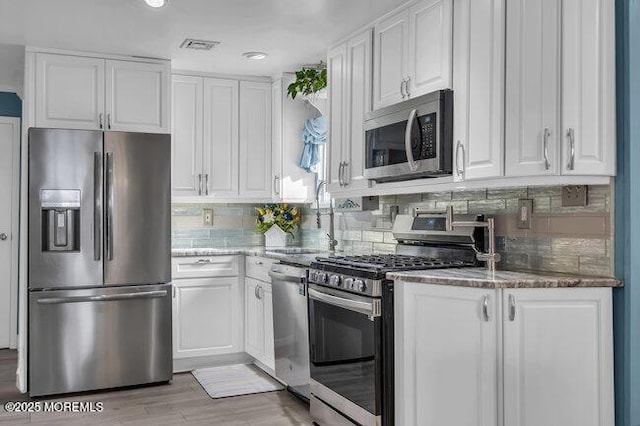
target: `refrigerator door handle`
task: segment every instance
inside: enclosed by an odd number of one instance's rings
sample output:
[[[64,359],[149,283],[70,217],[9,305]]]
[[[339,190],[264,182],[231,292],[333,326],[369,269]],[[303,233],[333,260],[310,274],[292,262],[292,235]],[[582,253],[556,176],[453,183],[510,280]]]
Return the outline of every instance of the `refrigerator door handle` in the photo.
[[[113,186],[113,170],[114,164],[113,157],[113,153],[109,152],[106,155],[106,162],[107,166],[106,175],[106,201],[107,205],[105,233],[106,247],[106,256],[107,260],[113,260],[113,205],[114,201]]]
[[[94,155],[94,227],[94,260],[99,261],[101,260],[101,229],[102,205],[102,154],[99,152],[95,152]]]
[[[153,291],[132,293],[114,294],[87,296],[65,297],[55,297],[38,299],[36,303],[43,305],[63,304],[68,303],[93,302],[102,302],[115,301],[139,299],[159,298],[164,297],[168,294],[166,290],[159,290]]]

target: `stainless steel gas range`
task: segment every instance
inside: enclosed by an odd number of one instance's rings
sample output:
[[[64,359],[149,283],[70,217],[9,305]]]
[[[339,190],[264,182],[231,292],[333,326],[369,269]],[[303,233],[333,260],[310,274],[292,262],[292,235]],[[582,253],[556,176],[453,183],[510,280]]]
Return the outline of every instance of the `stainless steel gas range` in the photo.
[[[481,265],[475,257],[484,246],[484,231],[480,228],[466,228],[462,230],[446,231],[445,214],[399,215],[394,223],[393,233],[399,243],[396,254],[319,257],[310,267],[308,283],[311,396],[311,417],[320,426],[352,425],[393,425],[394,412],[393,387],[394,375],[393,282],[385,278],[388,272],[476,266]],[[482,216],[465,216],[468,221],[482,220]]]

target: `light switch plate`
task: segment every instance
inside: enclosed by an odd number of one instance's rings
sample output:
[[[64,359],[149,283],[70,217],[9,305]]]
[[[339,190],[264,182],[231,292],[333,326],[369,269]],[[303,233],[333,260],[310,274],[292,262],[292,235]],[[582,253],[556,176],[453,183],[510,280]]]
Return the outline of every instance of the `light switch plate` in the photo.
[[[211,209],[206,208],[204,209],[203,210],[203,225],[206,226],[213,226],[213,210]]]
[[[533,199],[519,199],[518,204],[517,229],[531,229],[531,218],[533,207]]]
[[[587,205],[587,185],[571,185],[569,186],[562,186],[562,207],[583,206]]]

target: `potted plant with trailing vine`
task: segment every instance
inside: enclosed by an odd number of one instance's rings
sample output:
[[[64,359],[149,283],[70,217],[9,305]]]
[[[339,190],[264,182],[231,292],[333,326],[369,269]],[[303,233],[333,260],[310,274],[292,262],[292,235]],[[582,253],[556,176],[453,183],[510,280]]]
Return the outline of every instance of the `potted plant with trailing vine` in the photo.
[[[288,86],[287,91],[288,95],[294,100],[298,94],[308,97],[316,96],[325,90],[327,86],[327,68],[325,63],[321,61],[316,67],[305,67],[295,72],[295,81]]]

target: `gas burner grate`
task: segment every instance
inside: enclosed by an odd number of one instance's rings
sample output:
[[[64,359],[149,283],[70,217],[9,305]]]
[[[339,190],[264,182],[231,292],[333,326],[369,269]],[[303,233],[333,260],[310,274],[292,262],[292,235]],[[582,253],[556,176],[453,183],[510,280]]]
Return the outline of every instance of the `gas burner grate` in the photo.
[[[469,262],[450,260],[446,260],[428,257],[388,254],[384,255],[369,255],[347,256],[336,256],[323,258],[321,257],[317,258],[318,263],[342,267],[364,269],[379,272],[387,272],[399,270],[431,269],[438,268],[472,266]]]

